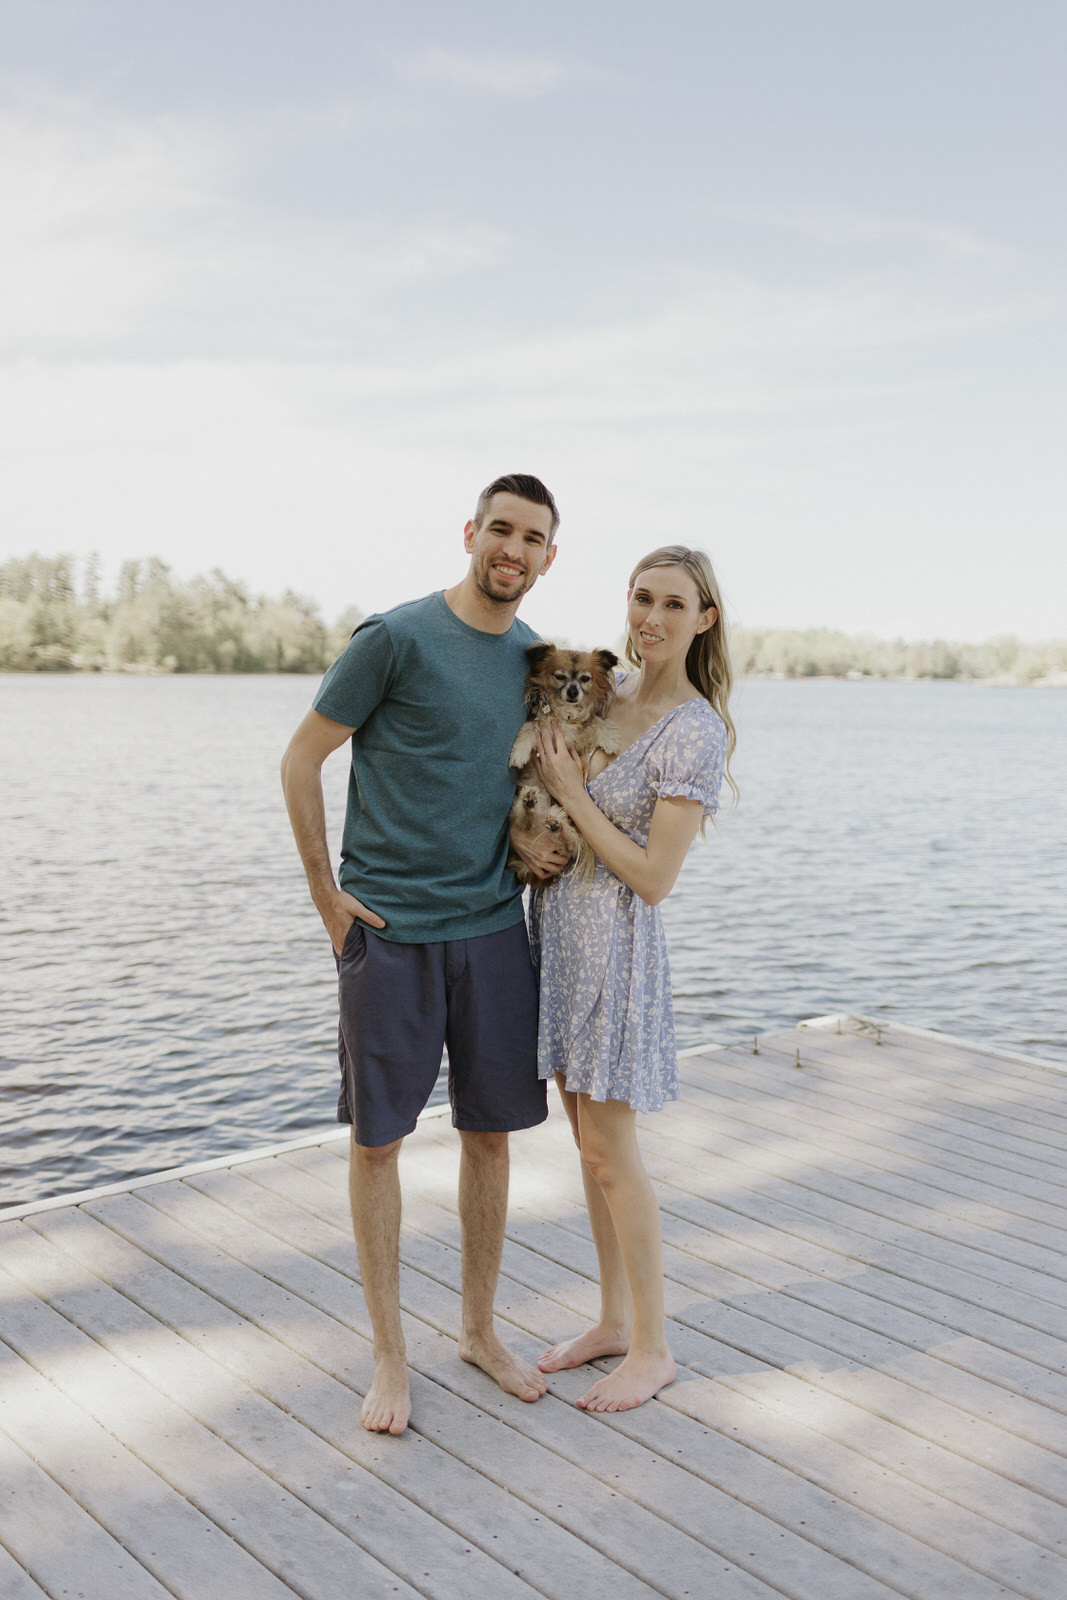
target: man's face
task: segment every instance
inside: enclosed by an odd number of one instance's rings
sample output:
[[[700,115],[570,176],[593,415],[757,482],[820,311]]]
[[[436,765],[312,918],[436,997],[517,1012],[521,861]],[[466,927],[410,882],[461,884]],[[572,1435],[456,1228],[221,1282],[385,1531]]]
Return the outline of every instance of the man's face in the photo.
[[[514,604],[530,589],[540,574],[548,569],[555,557],[556,547],[551,543],[552,515],[549,508],[508,493],[499,492],[490,499],[483,522],[477,528],[472,521],[465,526],[464,545],[471,558],[471,573],[480,591],[491,601],[503,604]]]

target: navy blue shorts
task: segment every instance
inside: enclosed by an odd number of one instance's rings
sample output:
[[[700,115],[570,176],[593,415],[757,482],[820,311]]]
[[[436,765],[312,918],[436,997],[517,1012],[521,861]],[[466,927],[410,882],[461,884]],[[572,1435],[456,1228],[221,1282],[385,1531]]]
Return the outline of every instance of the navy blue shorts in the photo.
[[[546,1084],[537,1075],[537,986],[524,922],[496,933],[465,940],[404,944],[382,939],[362,923],[354,922],[346,937],[338,964],[340,1089],[337,1120],[353,1124],[355,1143],[372,1147],[386,1145],[411,1133],[434,1087],[447,1045],[452,1123],[459,1130],[475,1132],[514,1131],[540,1124],[547,1116]]]

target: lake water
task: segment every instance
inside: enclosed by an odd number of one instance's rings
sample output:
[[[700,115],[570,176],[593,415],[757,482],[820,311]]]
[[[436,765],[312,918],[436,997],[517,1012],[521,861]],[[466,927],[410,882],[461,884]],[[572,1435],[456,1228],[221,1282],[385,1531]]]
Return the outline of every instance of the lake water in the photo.
[[[332,1123],[336,1091],[333,959],[307,893],[280,798],[279,755],[313,694],[313,681],[297,677],[157,678],[0,676],[0,817],[3,1008],[0,1017],[0,1203],[13,1204],[294,1137]],[[673,963],[680,1044],[727,1040],[792,1025],[799,1017],[848,1008],[958,1033],[1066,1064],[1064,954],[1067,943],[1067,693],[949,684],[879,684],[817,681],[744,683],[738,698],[742,807],[695,846],[665,911]],[[345,794],[346,751],[326,765],[327,801],[336,841]]]

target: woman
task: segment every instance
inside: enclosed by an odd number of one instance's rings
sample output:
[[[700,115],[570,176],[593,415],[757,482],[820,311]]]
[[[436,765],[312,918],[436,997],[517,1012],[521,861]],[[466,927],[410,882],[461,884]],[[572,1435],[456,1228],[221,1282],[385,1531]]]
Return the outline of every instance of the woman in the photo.
[[[597,866],[590,886],[570,872],[531,899],[531,937],[541,985],[539,1074],[555,1077],[580,1151],[584,1185],[600,1270],[601,1310],[598,1326],[548,1350],[538,1364],[547,1373],[617,1354],[625,1358],[576,1402],[592,1412],[637,1407],[674,1379],[676,1367],[666,1339],[659,1209],[636,1141],[636,1112],[654,1111],[679,1094],[668,960],[658,904],[669,893],[702,820],[717,810],[717,794],[736,738],[727,705],[732,678],[717,583],[707,554],[678,545],[657,549],[637,566],[629,582],[626,654],[639,670],[621,677],[612,715],[624,742],[612,761],[597,751],[585,782],[580,764],[553,729],[541,735],[538,757],[543,780],[595,852]]]

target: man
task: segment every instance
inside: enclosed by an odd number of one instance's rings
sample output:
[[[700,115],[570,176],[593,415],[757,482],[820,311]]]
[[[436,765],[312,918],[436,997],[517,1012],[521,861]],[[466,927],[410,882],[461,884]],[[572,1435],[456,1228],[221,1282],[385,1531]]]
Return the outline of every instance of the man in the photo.
[[[289,815],[311,893],[339,960],[341,1088],[337,1118],[353,1124],[349,1193],[364,1292],[374,1332],[375,1376],[360,1413],[364,1428],[400,1434],[410,1418],[409,1384],[399,1302],[400,1147],[430,1095],[447,1042],[453,1122],[461,1137],[462,1328],[458,1352],[524,1401],[534,1402],[546,1388],[542,1374],[504,1347],[493,1326],[493,1303],[503,1244],[508,1184],[508,1132],[535,1125],[547,1116],[545,1088],[536,1075],[536,993],[517,879],[506,863],[513,782],[507,756],[524,717],[525,649],[537,636],[515,617],[521,598],[554,561],[558,514],[552,495],[536,477],[509,474],[486,487],[463,534],[470,567],[459,585],[365,620],[329,672],[282,760],[282,779]],[[353,747],[339,887],[333,878],[327,845],[320,769],[327,756],[349,738]],[[524,845],[521,852],[539,872],[558,871],[564,857]]]

